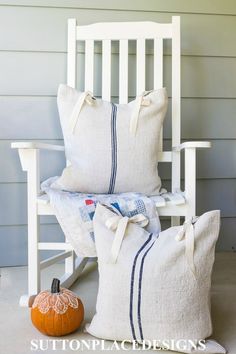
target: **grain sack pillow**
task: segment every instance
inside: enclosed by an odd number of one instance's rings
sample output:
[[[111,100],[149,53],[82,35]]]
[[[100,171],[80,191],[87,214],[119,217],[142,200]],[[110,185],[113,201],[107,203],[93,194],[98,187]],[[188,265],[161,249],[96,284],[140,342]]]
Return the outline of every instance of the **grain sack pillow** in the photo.
[[[146,92],[128,104],[115,104],[99,99],[95,99],[90,92],[79,92],[67,85],[60,85],[57,99],[58,107],[65,145],[66,158],[69,162],[69,166],[65,168],[62,175],[52,187],[72,191],[91,193],[102,193],[139,192],[148,195],[158,194],[161,184],[157,169],[158,159],[158,149],[160,132],[167,108],[167,94],[165,88],[154,91]]]
[[[170,345],[169,349],[185,352],[225,353],[225,349],[213,340],[205,342],[205,352],[200,343],[212,334],[212,326],[210,308],[211,273],[214,261],[214,251],[219,232],[220,212],[216,211],[206,213],[197,219],[186,222],[183,226],[170,228],[157,235],[149,233],[140,226],[139,222],[135,223],[98,203],[94,218],[94,228],[99,270],[99,285],[96,308],[96,313],[92,320],[91,324],[87,325],[87,331],[92,335],[104,339],[121,341],[126,340],[151,343],[155,347],[165,347]]]

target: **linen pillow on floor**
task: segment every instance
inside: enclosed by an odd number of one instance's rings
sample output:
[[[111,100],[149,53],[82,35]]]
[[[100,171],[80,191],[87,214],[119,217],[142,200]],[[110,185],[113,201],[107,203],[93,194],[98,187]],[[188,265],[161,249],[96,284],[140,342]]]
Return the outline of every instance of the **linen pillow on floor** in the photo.
[[[65,168],[62,174],[53,187],[71,191],[77,191],[87,193],[106,193],[139,192],[148,195],[158,194],[161,184],[157,169],[158,161],[158,151],[160,132],[167,108],[167,94],[165,88],[155,91],[151,91],[139,96],[133,101],[127,104],[115,104],[95,98],[88,92],[79,92],[67,85],[59,85],[57,102],[64,139],[66,156],[70,166]]]
[[[184,352],[204,352],[202,348],[194,350],[192,344],[209,337],[212,333],[212,326],[210,310],[210,300],[211,274],[214,261],[214,251],[219,232],[220,212],[214,211],[208,212],[198,218],[195,223],[189,222],[180,227],[172,227],[156,235],[150,234],[139,225],[129,222],[123,239],[124,231],[127,220],[102,205],[98,204],[94,218],[94,229],[99,271],[99,285],[96,308],[96,313],[87,329],[90,334],[100,338],[120,341],[124,340],[151,341],[156,341],[160,346],[172,340],[171,349]],[[219,353],[225,353],[224,348],[214,341],[206,342],[206,352]],[[183,347],[178,347],[178,340],[186,341],[179,343]]]

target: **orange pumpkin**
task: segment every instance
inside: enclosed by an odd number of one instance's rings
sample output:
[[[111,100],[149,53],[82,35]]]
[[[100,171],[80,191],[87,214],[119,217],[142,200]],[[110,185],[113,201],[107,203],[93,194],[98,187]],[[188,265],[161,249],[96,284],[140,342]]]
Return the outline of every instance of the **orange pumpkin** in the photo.
[[[82,322],[84,318],[84,309],[83,305],[81,301],[74,293],[69,290],[64,288],[60,288],[60,280],[55,278],[52,282],[51,291],[43,291],[38,294],[35,299],[31,311],[31,318],[32,322],[37,329],[44,334],[51,336],[60,336],[68,334],[73,332],[78,329]]]

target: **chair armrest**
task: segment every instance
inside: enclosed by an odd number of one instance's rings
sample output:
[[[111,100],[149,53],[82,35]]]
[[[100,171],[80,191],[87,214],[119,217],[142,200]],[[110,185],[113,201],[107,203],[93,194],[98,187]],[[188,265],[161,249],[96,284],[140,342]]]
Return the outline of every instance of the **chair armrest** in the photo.
[[[11,148],[16,149],[40,149],[58,151],[63,151],[65,150],[64,146],[60,145],[56,145],[44,143],[36,142],[14,142],[12,143],[11,144]]]
[[[33,169],[37,170],[37,173],[39,173],[40,166],[39,165],[39,158],[40,150],[60,151],[64,151],[65,150],[64,146],[60,145],[56,145],[44,143],[36,142],[15,142],[11,143],[11,148],[18,149],[18,151],[23,171],[33,171]]]
[[[172,148],[173,151],[180,151],[184,149],[199,148],[210,148],[211,146],[211,142],[203,141],[188,141],[190,142],[185,142],[179,145]]]
[[[173,148],[173,152],[179,152],[184,149],[185,153],[185,197],[187,205],[187,211],[186,218],[188,218],[196,215],[196,148],[211,148],[211,142],[201,141],[191,141],[189,142],[185,142]]]

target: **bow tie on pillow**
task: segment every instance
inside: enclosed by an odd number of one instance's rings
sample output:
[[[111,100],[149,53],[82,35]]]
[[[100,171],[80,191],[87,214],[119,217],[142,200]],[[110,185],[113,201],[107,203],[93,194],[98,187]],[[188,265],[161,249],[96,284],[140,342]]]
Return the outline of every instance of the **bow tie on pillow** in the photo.
[[[111,254],[110,258],[109,263],[116,263],[118,257],[122,242],[126,232],[127,227],[129,223],[133,223],[143,227],[147,226],[147,225],[149,221],[147,217],[146,217],[142,214],[138,214],[128,218],[130,217],[123,217],[119,215],[115,215],[111,217],[110,217],[106,220],[105,225],[111,230],[115,232],[114,240],[112,244],[111,250]]]
[[[114,240],[111,249],[111,255],[108,263],[116,263],[122,243],[124,237],[126,232],[127,227],[129,223],[133,223],[143,227],[147,226],[149,220],[142,214],[137,214],[130,218],[126,217],[123,217],[119,215],[115,215],[107,219],[105,223],[106,227],[115,232]],[[195,276],[196,272],[196,268],[194,262],[194,224],[198,218],[192,218],[185,221],[176,236],[176,241],[180,241],[185,240],[185,255],[189,266],[194,276]]]

